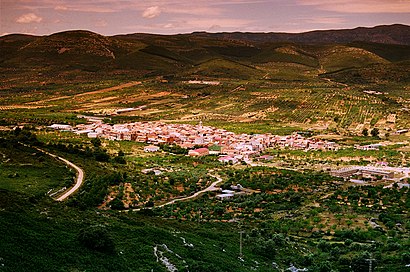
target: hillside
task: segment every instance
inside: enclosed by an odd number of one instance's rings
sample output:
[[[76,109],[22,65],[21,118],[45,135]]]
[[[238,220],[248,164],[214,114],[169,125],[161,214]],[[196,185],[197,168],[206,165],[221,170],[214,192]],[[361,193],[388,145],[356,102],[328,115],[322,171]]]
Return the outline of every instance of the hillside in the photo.
[[[3,180],[0,184],[0,258],[0,266],[3,271],[161,271],[229,272],[234,271],[285,271],[293,266],[311,271],[364,271],[368,266],[365,260],[371,254],[377,261],[377,271],[405,271],[410,257],[408,250],[409,242],[408,189],[384,188],[380,186],[353,186],[322,172],[305,171],[301,172],[262,166],[252,167],[228,166],[218,163],[216,156],[196,158],[166,152],[144,157],[141,143],[125,141],[102,141],[106,149],[125,150],[125,163],[119,164],[109,155],[109,161],[98,161],[86,151],[103,151],[83,137],[52,131],[36,131],[38,138],[27,129],[18,132],[0,132],[0,167]],[[190,200],[152,209],[121,211],[127,198],[137,197],[131,204],[149,206],[146,197],[156,204],[161,203],[161,199],[177,192],[190,195],[205,179],[209,181],[214,174],[223,177],[223,189],[239,182],[254,192],[238,196],[230,201],[219,201],[212,191]],[[86,170],[86,180],[80,191],[64,202],[53,201],[51,193],[73,181],[73,175],[59,162],[33,148],[21,145],[18,140],[38,146],[68,159]],[[140,173],[143,168],[157,166],[174,170],[158,175]],[[292,156],[332,156],[333,152],[308,153],[296,151]],[[105,208],[101,206],[111,197],[115,197]],[[138,190],[139,194],[131,194],[130,190]],[[353,150],[340,151],[349,154]],[[295,158],[296,165],[301,162]],[[275,152],[290,152],[285,150]]]
[[[273,64],[289,64],[281,68],[286,74],[286,69],[298,65],[305,66],[309,69],[322,69],[321,73],[403,61],[410,59],[409,27],[400,25],[374,27],[370,29],[362,28],[350,30],[318,31],[298,34],[268,33],[199,33],[176,35],[132,34],[107,37],[87,31],[68,31],[40,37],[16,34],[0,37],[0,50],[5,53],[0,58],[0,68],[6,78],[18,70],[21,77],[25,72],[31,78],[38,72],[44,77],[64,78],[68,75],[80,77],[81,72],[105,75],[106,73],[125,74],[129,73],[148,76],[161,75],[183,76],[199,72],[202,76],[232,78],[244,78],[244,74],[248,74],[247,78],[258,78],[269,70],[255,71],[258,67]],[[226,64],[219,71],[206,71],[209,62],[219,63],[224,62],[237,67],[232,69],[226,69]]]

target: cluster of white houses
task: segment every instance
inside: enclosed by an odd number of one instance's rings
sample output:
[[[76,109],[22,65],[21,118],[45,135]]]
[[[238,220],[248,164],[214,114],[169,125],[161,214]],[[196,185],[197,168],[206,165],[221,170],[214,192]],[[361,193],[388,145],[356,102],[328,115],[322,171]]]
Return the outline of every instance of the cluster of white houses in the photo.
[[[334,150],[338,149],[337,143],[314,139],[306,138],[296,133],[288,136],[279,136],[268,134],[236,134],[223,129],[207,126],[203,126],[201,122],[197,125],[183,124],[171,124],[160,122],[140,122],[110,125],[101,121],[88,124],[82,124],[72,128],[66,125],[60,125],[56,124],[50,127],[56,129],[71,130],[78,134],[85,134],[90,138],[94,138],[99,137],[111,140],[125,140],[143,142],[151,144],[144,149],[147,152],[153,152],[158,151],[158,145],[163,144],[173,144],[189,149],[189,156],[202,156],[210,154],[219,154],[226,155],[220,158],[220,162],[230,162],[235,163],[242,160],[249,160],[254,157],[256,157],[267,148],[272,147],[277,147],[306,150]],[[266,156],[258,157],[258,158],[267,160],[272,157]],[[191,149],[200,146],[202,148]]]

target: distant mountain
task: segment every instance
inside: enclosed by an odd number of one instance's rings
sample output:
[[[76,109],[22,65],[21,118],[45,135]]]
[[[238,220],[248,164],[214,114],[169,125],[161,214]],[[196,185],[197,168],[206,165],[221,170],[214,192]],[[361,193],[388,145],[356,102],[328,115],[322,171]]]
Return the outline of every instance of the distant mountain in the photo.
[[[397,72],[406,71],[403,67],[407,67],[410,60],[410,26],[393,25],[345,30],[315,31],[297,34],[279,33],[211,33],[199,32],[190,34],[172,35],[136,34],[105,36],[88,31],[67,31],[45,36],[35,36],[14,34],[0,37],[0,72],[6,77],[29,72],[31,77],[41,74],[53,80],[67,74],[86,77],[98,73],[110,74],[117,73],[144,76],[163,75],[177,77],[221,77],[247,79],[252,78],[261,78],[267,75],[280,75],[279,79],[299,79],[311,74],[343,72],[336,75],[342,79],[350,78],[349,71],[355,68],[355,73],[366,75],[370,73],[360,73],[360,69],[374,65],[379,68],[370,71],[380,72],[386,64],[391,69],[396,63],[403,62]],[[396,78],[407,80],[408,74]],[[374,73],[371,78],[377,77]]]
[[[398,24],[387,25],[372,27],[373,28],[359,27],[354,29],[332,30],[321,30],[302,33],[245,33],[241,32],[227,33],[215,33],[197,32],[192,34],[195,35],[205,37],[220,38],[245,41],[254,42],[285,42],[308,43],[316,44],[321,43],[329,44],[330,43],[337,43],[366,42],[390,44],[410,45],[410,26]]]

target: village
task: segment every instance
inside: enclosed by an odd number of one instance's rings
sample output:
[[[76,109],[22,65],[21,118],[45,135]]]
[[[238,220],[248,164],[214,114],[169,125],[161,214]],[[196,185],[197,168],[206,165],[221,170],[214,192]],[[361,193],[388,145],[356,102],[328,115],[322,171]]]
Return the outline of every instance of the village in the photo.
[[[298,133],[282,136],[268,134],[236,134],[227,130],[203,125],[201,121],[198,125],[184,124],[173,124],[161,122],[138,122],[112,125],[104,123],[102,119],[96,118],[87,118],[89,123],[73,126],[62,124],[55,124],[50,126],[51,129],[69,131],[81,135],[85,135],[89,138],[101,138],[116,141],[133,141],[147,144],[143,151],[149,153],[160,152],[162,145],[176,145],[187,150],[187,156],[196,157],[211,155],[219,155],[218,162],[225,164],[232,164],[243,163],[251,165],[258,165],[273,160],[273,156],[263,153],[269,148],[309,151],[336,151],[343,148],[336,143],[315,138],[307,138]],[[376,166],[341,168],[337,167],[330,170],[330,175],[343,178],[347,181],[358,183],[365,183],[367,179],[373,181],[380,179],[389,182],[389,186],[396,182],[401,186],[409,186],[401,181],[409,177],[409,168],[388,167],[386,162],[378,162],[385,164]],[[360,150],[378,150],[383,144],[372,144],[361,146],[355,144],[354,148]]]
[[[267,148],[276,147],[303,150],[337,150],[340,146],[334,142],[326,141],[318,139],[306,138],[297,133],[285,136],[280,136],[269,134],[236,134],[223,129],[207,126],[203,126],[201,121],[198,125],[182,124],[171,124],[160,122],[140,122],[112,125],[103,123],[101,120],[93,120],[93,122],[86,124],[82,124],[72,127],[68,125],[56,124],[49,127],[59,130],[71,131],[79,135],[86,135],[90,138],[102,138],[110,140],[123,140],[134,141],[149,144],[143,148],[145,152],[156,152],[160,150],[159,146],[163,144],[176,145],[189,150],[188,155],[193,156],[220,155],[219,161],[223,163],[230,163],[234,164],[242,161],[248,162],[255,158],[259,160],[270,160],[272,156],[266,155],[260,156]]]

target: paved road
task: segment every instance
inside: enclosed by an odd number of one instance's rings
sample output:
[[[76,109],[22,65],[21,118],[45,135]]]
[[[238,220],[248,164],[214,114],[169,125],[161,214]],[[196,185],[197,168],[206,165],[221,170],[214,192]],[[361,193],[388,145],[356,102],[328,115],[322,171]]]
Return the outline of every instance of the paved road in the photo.
[[[63,201],[79,189],[79,188],[82,184],[84,180],[84,172],[81,168],[69,161],[63,158],[48,152],[39,148],[35,147],[32,147],[50,156],[60,160],[70,167],[76,170],[77,173],[76,178],[77,176],[75,185],[68,190],[62,195],[54,200],[58,201]]]
[[[220,177],[219,175],[209,175],[217,179],[217,181],[213,182],[211,185],[204,189],[197,192],[190,196],[185,197],[172,200],[163,204],[154,207],[140,208],[131,210],[134,211],[139,211],[143,209],[149,209],[162,207],[173,204],[176,202],[184,201],[187,200],[192,199],[204,193],[211,191],[216,191],[220,189],[217,187],[216,186],[223,181]]]

